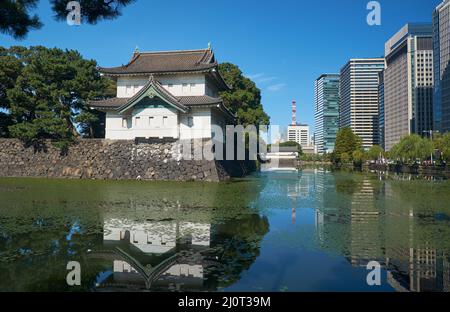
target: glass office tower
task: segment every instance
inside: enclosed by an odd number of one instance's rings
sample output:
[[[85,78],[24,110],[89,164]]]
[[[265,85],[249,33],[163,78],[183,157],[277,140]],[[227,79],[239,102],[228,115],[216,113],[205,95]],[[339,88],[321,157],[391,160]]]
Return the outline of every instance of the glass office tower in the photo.
[[[334,151],[337,133],[339,129],[339,98],[340,76],[339,74],[322,74],[315,82],[315,129],[316,127],[315,140],[318,153],[321,154],[331,153]]]

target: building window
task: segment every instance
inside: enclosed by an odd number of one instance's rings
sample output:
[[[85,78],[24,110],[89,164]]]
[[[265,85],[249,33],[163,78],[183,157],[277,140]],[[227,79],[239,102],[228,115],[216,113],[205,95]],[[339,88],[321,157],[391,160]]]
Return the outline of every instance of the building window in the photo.
[[[149,117],[149,126],[154,126],[154,117]]]
[[[168,124],[168,118],[169,117],[165,116],[163,118],[163,126],[167,126]]]
[[[196,84],[195,83],[191,83],[190,86],[190,91],[193,92],[194,92],[196,88]]]
[[[134,93],[137,93],[138,92],[140,88],[139,85],[135,85],[134,87],[134,91],[133,89]]]
[[[192,128],[194,125],[194,118],[192,117],[188,117],[187,121],[188,127]]]
[[[128,125],[127,118],[122,118],[122,128],[128,128]]]
[[[170,89],[172,89],[174,85],[170,83],[168,85],[169,90]]]
[[[188,84],[187,83],[183,83],[182,86],[182,92],[184,93],[188,93]]]
[[[136,117],[135,120],[135,126],[138,127],[140,123],[140,117]]]

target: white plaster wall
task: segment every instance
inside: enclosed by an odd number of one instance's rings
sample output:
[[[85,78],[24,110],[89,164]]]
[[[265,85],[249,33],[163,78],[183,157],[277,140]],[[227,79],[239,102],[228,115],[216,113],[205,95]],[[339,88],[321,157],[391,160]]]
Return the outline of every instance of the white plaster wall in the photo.
[[[131,116],[118,115],[114,113],[108,112],[106,115],[105,138],[112,140],[130,140],[132,136],[131,121]],[[127,118],[128,127],[126,128],[123,127],[123,118]]]
[[[143,77],[119,77],[117,81],[117,97],[120,98],[129,98],[133,96],[142,89],[143,86],[147,83],[149,78]]]
[[[178,113],[175,109],[159,108],[146,108],[148,109],[134,110],[132,116],[125,116],[112,113],[107,113],[106,118],[106,131],[105,138],[112,140],[133,140],[137,137],[150,138],[162,138],[166,137],[177,138],[179,137],[178,126]],[[123,118],[127,118],[127,128],[123,128]]]
[[[204,74],[194,74],[192,75],[165,75],[157,76],[156,78],[163,86],[167,90],[174,96],[201,96],[206,94],[206,79]],[[117,81],[117,98],[129,98],[133,96],[142,89],[148,81],[149,77],[119,77]],[[213,92],[208,91],[210,94],[212,97]],[[210,85],[209,89],[214,89]]]
[[[206,79],[204,74],[194,74],[190,75],[164,75],[155,78],[163,85],[163,87],[167,90],[174,96],[201,96],[206,94],[205,87]]]
[[[163,107],[152,108],[138,109],[133,111],[133,140],[135,137],[154,138],[162,138],[167,137],[178,138],[179,134],[178,129],[178,112],[175,108]],[[139,122],[136,121],[139,117]]]
[[[190,113],[181,115],[180,124],[180,139],[184,140],[191,139],[211,138],[211,127],[212,121],[210,108],[199,108],[195,109],[191,109]],[[188,117],[193,117],[193,127],[188,127]]]

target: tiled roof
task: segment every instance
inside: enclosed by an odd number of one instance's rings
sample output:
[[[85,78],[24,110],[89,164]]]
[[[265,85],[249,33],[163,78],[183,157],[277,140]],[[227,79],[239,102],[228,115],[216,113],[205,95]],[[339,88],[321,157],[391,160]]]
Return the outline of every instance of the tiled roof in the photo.
[[[204,95],[205,96],[188,96],[178,97],[180,103],[187,106],[204,105],[208,105],[221,104],[222,100],[220,98],[216,98]]]
[[[183,97],[177,97],[177,101],[182,105],[188,106],[217,105],[222,103],[222,100],[219,98],[215,98],[208,96],[185,96]],[[101,108],[108,109],[116,109],[121,107],[128,103],[131,100],[128,98],[111,98],[103,100],[95,101],[91,101],[89,104],[90,107],[94,108],[103,109]]]
[[[130,62],[126,65],[110,68],[98,68],[102,73],[112,75],[152,74],[165,73],[190,72],[195,72],[208,70],[217,67],[217,63],[215,59],[214,54],[209,48],[204,50],[171,51],[165,52],[136,52]]]
[[[110,99],[91,101],[89,102],[89,106],[92,108],[97,108],[101,109],[102,108],[106,108],[104,109],[110,108],[112,109],[120,107],[127,103],[128,99],[126,98],[110,98]]]

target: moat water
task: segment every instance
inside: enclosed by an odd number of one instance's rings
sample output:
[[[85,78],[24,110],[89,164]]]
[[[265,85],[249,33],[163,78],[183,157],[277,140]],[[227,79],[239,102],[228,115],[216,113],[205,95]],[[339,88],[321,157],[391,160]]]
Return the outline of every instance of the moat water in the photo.
[[[44,179],[0,179],[0,291],[342,291],[450,291],[450,181],[433,181],[386,177],[375,174],[331,172],[319,168],[295,172],[263,173],[248,178],[220,184],[48,180]],[[375,260],[381,264],[381,285],[369,286],[367,264]],[[67,263],[76,261],[80,266],[81,286],[68,286],[67,274],[75,272]]]

